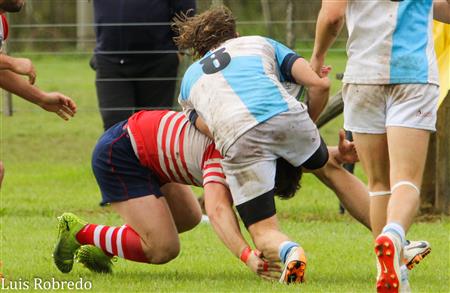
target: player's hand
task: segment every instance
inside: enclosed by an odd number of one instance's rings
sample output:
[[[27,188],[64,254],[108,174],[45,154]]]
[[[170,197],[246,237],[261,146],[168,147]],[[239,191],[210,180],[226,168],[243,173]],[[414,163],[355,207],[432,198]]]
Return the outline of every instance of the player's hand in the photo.
[[[313,71],[314,71],[321,77],[323,77],[322,73],[322,69],[324,66],[324,60],[314,57],[312,57],[310,63],[310,65]]]
[[[36,72],[34,67],[30,59],[26,58],[13,58],[13,60],[11,64],[11,71],[12,71],[20,75],[23,75],[28,76],[30,84],[34,84],[36,79]]]
[[[39,105],[47,111],[55,113],[63,119],[67,120],[75,115],[77,107],[74,101],[70,98],[60,93],[56,92],[49,93],[45,93],[43,98]]]
[[[332,67],[328,65],[324,66],[322,66],[320,70],[320,77],[327,77],[330,72],[332,71]]]
[[[338,147],[339,153],[339,159],[340,163],[345,163],[352,164],[358,162],[359,160],[354,143],[350,141],[345,138],[345,131],[342,129],[340,129],[339,134],[339,143]]]
[[[249,255],[247,260],[245,263],[249,269],[255,273],[259,276],[264,279],[273,281],[279,279],[281,275],[281,266],[277,263],[271,262],[265,259],[262,255],[262,253],[257,250],[252,250]]]

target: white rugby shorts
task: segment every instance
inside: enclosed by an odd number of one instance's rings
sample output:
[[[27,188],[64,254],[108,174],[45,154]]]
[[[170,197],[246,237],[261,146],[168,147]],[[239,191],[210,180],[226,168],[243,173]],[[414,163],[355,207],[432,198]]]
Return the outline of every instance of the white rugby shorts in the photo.
[[[387,127],[395,126],[427,130],[432,131],[436,131],[437,106],[439,95],[439,87],[434,84],[388,84],[384,85],[350,84],[344,84],[343,90],[344,110],[344,128],[355,133],[382,134],[386,133]]]
[[[235,205],[240,205],[265,193],[273,189],[275,184],[276,164],[276,160],[280,157],[285,159],[294,166],[300,166],[313,155],[319,147],[321,143],[319,132],[316,126],[310,118],[305,105],[300,103],[295,108],[279,114],[264,122],[259,124],[245,133],[229,148],[222,161],[222,165],[233,199]]]

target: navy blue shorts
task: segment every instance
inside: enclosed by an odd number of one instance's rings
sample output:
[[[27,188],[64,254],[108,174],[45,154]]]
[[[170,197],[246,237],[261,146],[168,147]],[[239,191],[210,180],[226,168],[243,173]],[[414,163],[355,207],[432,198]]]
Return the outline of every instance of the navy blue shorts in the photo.
[[[127,130],[123,128],[127,121],[123,121],[116,124],[107,130],[98,141],[92,156],[92,168],[102,194],[102,202],[99,204],[104,205],[113,202],[125,201],[129,199],[150,195],[154,195],[158,197],[162,196],[159,182],[151,170],[141,165],[133,150]]]

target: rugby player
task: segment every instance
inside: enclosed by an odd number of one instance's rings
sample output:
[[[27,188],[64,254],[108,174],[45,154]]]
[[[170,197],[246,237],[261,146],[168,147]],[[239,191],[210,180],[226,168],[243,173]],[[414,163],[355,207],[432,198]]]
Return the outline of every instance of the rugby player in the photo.
[[[221,162],[235,205],[257,248],[270,260],[281,259],[284,266],[281,282],[288,283],[303,282],[306,265],[306,258],[303,248],[279,230],[274,200],[276,164],[278,158],[282,158],[297,168],[303,167],[312,170],[322,168],[328,160],[328,151],[314,122],[328,101],[330,82],[327,75],[331,68],[322,67],[322,78],[312,70],[308,62],[293,51],[274,40],[258,36],[239,37],[236,28],[235,20],[230,10],[223,6],[218,6],[192,17],[180,16],[175,22],[174,28],[179,36],[174,39],[180,50],[192,50],[195,57],[200,58],[187,69],[182,82],[179,102],[190,119],[196,120],[201,131],[213,138],[223,158]],[[308,87],[310,100],[308,106],[299,102],[282,86],[285,81]]]
[[[370,220],[375,243],[378,273],[376,285],[378,292],[410,291],[406,271],[402,265],[406,233],[409,229],[420,205],[420,190],[427,152],[430,132],[435,131],[437,104],[439,96],[438,73],[432,32],[433,0],[413,1],[358,1],[354,0],[332,1],[323,0],[317,23],[316,38],[311,64],[314,70],[320,75],[327,51],[337,37],[345,22],[349,33],[347,48],[348,61],[343,81],[344,117],[344,128],[352,132],[357,151],[368,179],[368,186],[370,198]],[[449,1],[435,1],[434,14],[437,19],[445,19],[449,12]]]

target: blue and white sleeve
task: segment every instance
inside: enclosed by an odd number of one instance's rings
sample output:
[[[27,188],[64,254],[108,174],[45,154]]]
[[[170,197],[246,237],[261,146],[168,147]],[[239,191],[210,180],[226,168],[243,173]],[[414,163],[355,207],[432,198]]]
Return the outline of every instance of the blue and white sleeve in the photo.
[[[294,63],[298,58],[303,58],[295,52],[284,45],[274,40],[267,38],[267,40],[274,48],[275,52],[275,56],[281,77],[280,76],[282,83],[283,81],[296,82],[292,76],[292,67]]]

